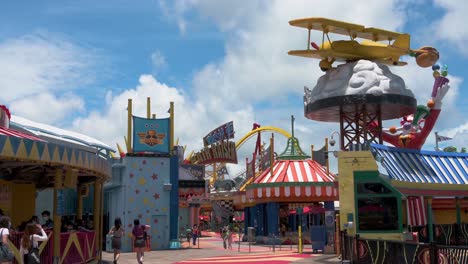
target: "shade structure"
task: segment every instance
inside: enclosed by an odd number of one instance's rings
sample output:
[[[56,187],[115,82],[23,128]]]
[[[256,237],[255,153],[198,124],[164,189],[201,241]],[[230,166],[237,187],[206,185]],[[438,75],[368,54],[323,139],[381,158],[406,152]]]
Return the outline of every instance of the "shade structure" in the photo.
[[[0,135],[10,136],[14,137],[21,138],[38,141],[43,142],[45,142],[45,140],[39,138],[29,134],[23,133],[13,129],[2,127],[0,127]]]
[[[270,169],[265,170],[262,174],[254,179],[252,184],[247,187],[246,196],[250,199],[260,200],[264,199],[269,201],[273,200],[280,201],[329,201],[337,199],[338,193],[335,182],[335,175],[327,173],[326,169],[314,160],[306,159],[308,160],[275,160],[272,173]]]
[[[403,193],[407,195],[435,195],[468,196],[468,189],[466,187],[468,183],[468,153],[458,153],[418,150],[394,148],[377,144],[371,144],[371,150],[386,170],[393,184]]]

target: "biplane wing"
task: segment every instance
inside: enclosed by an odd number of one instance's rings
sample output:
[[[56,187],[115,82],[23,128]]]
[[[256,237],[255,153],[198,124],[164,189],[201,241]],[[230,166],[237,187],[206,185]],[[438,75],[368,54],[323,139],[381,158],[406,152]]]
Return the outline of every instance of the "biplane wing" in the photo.
[[[376,28],[366,28],[361,31],[357,32],[356,33],[356,37],[364,39],[366,39],[374,41],[392,41],[397,39],[402,33],[395,32]]]
[[[365,28],[364,26],[356,24],[339,21],[325,18],[319,18],[316,17],[312,18],[306,18],[293,20],[289,21],[289,25],[293,26],[316,30],[320,31],[324,31],[326,33],[332,33],[350,36],[357,32],[364,30]]]
[[[333,58],[339,61],[347,61],[361,59],[361,56],[355,54],[343,53],[336,52],[332,50],[292,50],[287,53],[293,56],[297,56],[317,59],[321,60],[325,58]],[[403,66],[407,65],[407,62],[400,61],[396,61],[391,59],[379,59],[375,58],[374,61],[384,64],[388,65],[397,66]]]
[[[326,50],[292,50],[288,52],[289,55],[298,56],[317,59],[332,58],[333,58],[338,61],[343,61],[360,59],[360,57],[361,56],[350,53],[340,52],[333,50],[328,49]]]

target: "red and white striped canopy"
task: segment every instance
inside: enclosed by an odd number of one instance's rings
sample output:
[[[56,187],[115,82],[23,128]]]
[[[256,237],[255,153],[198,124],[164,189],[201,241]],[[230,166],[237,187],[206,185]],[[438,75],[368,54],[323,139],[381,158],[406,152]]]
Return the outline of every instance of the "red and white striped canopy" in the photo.
[[[274,174],[270,173],[270,169],[265,170],[261,175],[254,180],[254,183],[258,184],[267,183],[295,183],[300,182],[309,183],[335,182],[335,175],[331,174],[332,173],[327,174],[326,169],[314,160],[277,160],[274,164],[273,169],[273,173]]]
[[[20,138],[24,138],[37,141],[46,142],[45,140],[39,138],[32,135],[27,134],[17,131],[16,130],[3,127],[0,127],[0,135],[12,136]]]
[[[247,197],[256,200],[265,200],[290,201],[292,200],[297,201],[306,200],[329,201],[338,199],[338,191],[335,185],[335,175],[328,173],[325,168],[314,160],[276,160],[273,165],[273,173],[270,173],[270,169],[265,170],[262,174],[254,179],[254,180],[246,189],[245,197],[241,197],[241,203],[247,202]]]

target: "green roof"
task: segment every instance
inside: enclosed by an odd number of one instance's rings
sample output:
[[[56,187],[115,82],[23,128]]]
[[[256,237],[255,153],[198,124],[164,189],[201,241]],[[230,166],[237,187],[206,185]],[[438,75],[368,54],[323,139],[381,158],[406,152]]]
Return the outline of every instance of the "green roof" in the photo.
[[[277,159],[280,160],[304,160],[310,158],[310,156],[306,155],[302,150],[299,144],[299,143],[298,139],[293,136],[288,139],[287,145],[285,150],[279,155]]]

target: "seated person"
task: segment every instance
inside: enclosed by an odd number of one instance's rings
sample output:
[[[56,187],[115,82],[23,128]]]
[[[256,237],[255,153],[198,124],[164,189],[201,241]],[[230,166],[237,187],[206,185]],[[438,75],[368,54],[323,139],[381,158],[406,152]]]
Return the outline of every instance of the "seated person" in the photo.
[[[43,225],[42,226],[45,230],[52,229],[53,229],[53,222],[50,217],[50,212],[46,210],[47,211],[43,211],[41,215],[42,215],[42,219],[45,221]]]
[[[86,228],[82,219],[77,219],[76,222],[76,230],[79,231],[83,231],[87,232],[91,231],[90,229]]]

